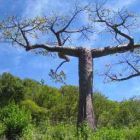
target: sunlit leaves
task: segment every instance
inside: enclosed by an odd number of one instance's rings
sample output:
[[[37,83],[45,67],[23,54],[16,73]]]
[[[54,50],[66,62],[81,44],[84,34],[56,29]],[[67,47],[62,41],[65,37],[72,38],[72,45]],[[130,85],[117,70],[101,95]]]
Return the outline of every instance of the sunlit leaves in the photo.
[[[41,17],[37,17],[33,19],[23,19],[16,17],[12,16],[0,22],[0,35],[1,33],[0,37],[1,39],[0,41],[6,42],[9,41],[13,43],[13,44],[17,44],[21,46],[26,46],[27,41],[25,39],[29,40],[30,42],[32,38],[36,38],[37,40],[39,33],[38,35],[39,31],[42,32],[48,29],[43,25],[47,22],[46,18]]]

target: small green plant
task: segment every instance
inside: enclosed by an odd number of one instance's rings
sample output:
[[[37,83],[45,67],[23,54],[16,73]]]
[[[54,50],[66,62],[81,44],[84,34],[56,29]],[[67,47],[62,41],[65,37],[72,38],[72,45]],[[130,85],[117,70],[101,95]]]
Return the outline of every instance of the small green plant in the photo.
[[[22,107],[22,109],[17,105],[13,104],[9,104],[9,105],[3,108],[0,112],[0,119],[4,124],[6,128],[5,129],[5,135],[8,140],[15,140],[16,138],[21,136],[24,129],[27,127],[30,122],[30,116],[29,112],[25,112],[25,111]]]

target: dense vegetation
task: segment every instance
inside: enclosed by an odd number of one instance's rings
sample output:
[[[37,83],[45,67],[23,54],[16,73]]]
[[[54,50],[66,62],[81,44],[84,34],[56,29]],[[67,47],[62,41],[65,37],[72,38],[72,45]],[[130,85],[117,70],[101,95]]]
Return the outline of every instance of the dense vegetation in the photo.
[[[6,139],[12,140],[16,139],[27,140],[73,140],[81,139],[86,140],[140,140],[140,98],[136,97],[120,102],[113,101],[104,96],[103,94],[96,92],[93,97],[95,102],[93,102],[95,111],[97,127],[97,132],[92,132],[85,123],[77,132],[76,126],[77,108],[78,92],[78,88],[74,86],[64,86],[59,89],[47,86],[42,83],[44,82],[38,82],[30,79],[26,79],[22,80],[7,73],[3,73],[0,77],[0,134],[1,139],[8,138]]]

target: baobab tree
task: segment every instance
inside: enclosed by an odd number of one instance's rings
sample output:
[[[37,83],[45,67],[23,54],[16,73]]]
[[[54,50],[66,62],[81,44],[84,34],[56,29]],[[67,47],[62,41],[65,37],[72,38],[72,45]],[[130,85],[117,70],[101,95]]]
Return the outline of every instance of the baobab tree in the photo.
[[[57,53],[60,59],[65,60],[59,64],[56,70],[51,70],[50,75],[54,78],[58,78],[58,80],[62,80],[63,72],[58,73],[58,69],[66,62],[70,62],[70,56],[77,58],[79,62],[79,68],[78,66],[79,74],[79,99],[78,112],[77,123],[78,127],[85,119],[88,123],[92,129],[96,129],[94,110],[92,103],[93,83],[93,60],[100,57],[104,56],[111,55],[118,53],[124,53],[128,51],[133,52],[134,49],[140,48],[140,45],[135,43],[134,38],[130,36],[126,30],[128,30],[130,25],[131,20],[134,16],[126,11],[117,11],[111,12],[111,10],[103,8],[103,6],[97,4],[93,6],[76,7],[70,14],[72,15],[67,15],[61,16],[57,15],[42,17],[37,17],[33,19],[21,19],[17,17],[10,17],[2,21],[0,25],[0,37],[2,42],[11,43],[14,45],[18,45],[26,49],[26,51],[37,50],[36,52],[43,54],[52,53]],[[101,48],[88,48],[85,46],[79,47],[75,45],[70,46],[70,41],[71,43],[74,34],[80,34],[83,38],[88,38],[90,34],[93,34],[95,30],[94,24],[102,24],[110,33],[114,34],[115,39],[117,40],[117,44],[113,46],[108,46]],[[32,38],[38,38],[42,35],[46,37],[45,43],[41,43],[41,39],[36,43],[33,42]],[[89,21],[85,24],[86,23],[79,23],[80,19],[85,14],[89,17]]]

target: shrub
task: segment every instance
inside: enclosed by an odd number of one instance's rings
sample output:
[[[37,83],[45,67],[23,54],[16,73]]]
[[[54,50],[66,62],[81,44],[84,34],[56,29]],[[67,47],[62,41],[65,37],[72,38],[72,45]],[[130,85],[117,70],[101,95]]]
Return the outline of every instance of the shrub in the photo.
[[[32,116],[32,119],[36,121],[38,123],[46,118],[47,113],[47,109],[44,108],[39,106],[33,101],[29,99],[25,100],[21,102],[21,107],[22,105],[25,109],[30,111]]]
[[[7,139],[12,140],[16,139],[17,137],[21,136],[23,130],[27,127],[30,122],[30,116],[29,112],[25,112],[25,110],[24,109],[19,107],[18,105],[10,104],[9,105],[3,108],[2,109],[0,112],[0,119],[4,124],[6,128],[5,129],[5,134]]]
[[[136,126],[131,129],[127,129],[123,130],[125,131],[125,139],[128,140],[140,140],[140,125],[138,126]]]

